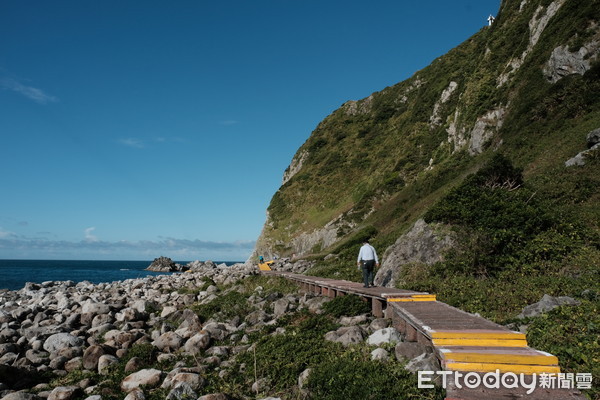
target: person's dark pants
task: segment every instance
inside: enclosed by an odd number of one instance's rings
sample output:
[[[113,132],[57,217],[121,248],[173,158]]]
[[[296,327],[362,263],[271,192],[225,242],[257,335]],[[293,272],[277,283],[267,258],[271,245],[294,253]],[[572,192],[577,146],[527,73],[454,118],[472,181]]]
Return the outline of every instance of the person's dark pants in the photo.
[[[374,277],[374,272],[375,260],[363,260],[362,262],[363,276],[364,287],[371,285],[373,285]]]

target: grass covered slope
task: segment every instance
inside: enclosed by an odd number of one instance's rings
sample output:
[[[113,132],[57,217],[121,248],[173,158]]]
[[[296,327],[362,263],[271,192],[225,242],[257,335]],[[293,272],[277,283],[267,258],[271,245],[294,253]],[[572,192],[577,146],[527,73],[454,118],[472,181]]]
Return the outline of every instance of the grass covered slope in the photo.
[[[532,0],[527,2],[509,0],[503,2],[493,27],[487,27],[407,80],[375,93],[363,100],[347,102],[321,122],[298,151],[286,174],[285,183],[274,195],[268,209],[269,217],[257,245],[257,254],[285,256],[329,253],[360,230],[377,231],[383,245],[389,244],[448,190],[482,165],[494,150],[500,150],[516,165],[523,167],[525,175],[537,179],[561,169],[564,162],[585,148],[585,134],[600,126],[599,70],[597,57],[589,56],[584,60],[593,66],[583,74],[572,74],[552,82],[547,65],[555,49],[568,45],[568,52],[577,52],[600,38],[598,32],[600,1],[593,0],[585,2]]]
[[[286,182],[273,197],[268,210],[269,216],[257,245],[257,253],[284,256],[297,255],[319,260],[309,274],[361,281],[354,262],[361,241],[368,236],[381,254],[419,218],[449,226],[461,240],[442,262],[431,266],[417,264],[404,267],[402,287],[436,293],[441,301],[504,324],[528,325],[528,341],[532,346],[558,355],[563,371],[593,373],[595,383],[600,379],[599,310],[600,304],[600,151],[589,152],[585,165],[566,167],[565,162],[587,148],[586,135],[600,126],[600,1],[548,0],[504,0],[493,26],[487,27],[409,79],[360,100],[347,102],[320,123],[297,153],[286,175]],[[580,306],[562,307],[534,320],[515,320],[524,306],[537,302],[544,294],[574,297]],[[587,395],[600,396],[596,388]]]

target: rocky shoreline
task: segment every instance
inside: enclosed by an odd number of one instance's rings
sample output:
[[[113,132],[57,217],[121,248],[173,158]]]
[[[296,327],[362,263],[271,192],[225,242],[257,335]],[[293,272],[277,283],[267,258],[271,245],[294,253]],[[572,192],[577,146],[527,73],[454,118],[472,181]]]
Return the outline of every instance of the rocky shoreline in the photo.
[[[193,305],[208,304],[232,291],[240,290],[239,286],[244,279],[258,274],[256,266],[251,264],[217,265],[211,262],[195,262],[188,272],[96,284],[69,281],[59,282],[29,283],[19,291],[0,291],[0,400],[36,399],[61,400],[75,399],[100,400],[104,394],[103,389],[86,378],[86,373],[108,374],[111,365],[119,362],[133,346],[151,345],[159,364],[183,356],[200,357],[194,367],[175,364],[174,369],[141,368],[141,359],[132,357],[125,367],[126,375],[120,383],[121,399],[145,399],[149,389],[160,388],[168,390],[167,399],[228,399],[225,393],[204,393],[203,371],[208,367],[225,369],[235,363],[235,356],[252,348],[247,335],[274,323],[287,313],[305,308],[315,312],[330,299],[297,293],[264,296],[259,288],[248,298],[254,312],[228,319],[216,317],[202,321],[192,309]],[[390,322],[364,315],[342,321],[342,328],[327,334],[326,340],[337,341],[346,345],[367,340],[368,335],[392,335],[384,332]],[[277,263],[276,268],[303,273],[311,264],[303,260],[292,264],[285,260]],[[73,372],[81,371],[81,379],[74,384],[55,386],[48,383]],[[385,350],[379,348],[376,357],[387,357]],[[215,345],[226,340],[233,345]],[[267,385],[259,381],[255,385]]]

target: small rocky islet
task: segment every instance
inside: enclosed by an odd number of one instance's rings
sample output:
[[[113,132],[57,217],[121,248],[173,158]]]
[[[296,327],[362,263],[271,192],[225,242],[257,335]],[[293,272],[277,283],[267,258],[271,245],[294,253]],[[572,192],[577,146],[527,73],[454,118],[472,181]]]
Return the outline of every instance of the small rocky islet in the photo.
[[[195,261],[184,267],[186,272],[152,276],[107,283],[93,284],[89,282],[55,281],[28,284],[18,291],[0,290],[0,400],[36,399],[61,400],[75,399],[98,400],[103,398],[102,388],[86,377],[86,371],[101,375],[109,373],[111,365],[120,362],[135,345],[151,346],[156,355],[157,365],[186,356],[194,357],[196,364],[192,367],[176,362],[173,369],[163,370],[145,365],[138,357],[131,357],[125,367],[125,375],[118,388],[125,400],[144,399],[149,390],[164,388],[168,399],[229,399],[226,393],[206,393],[203,372],[208,368],[221,368],[220,374],[226,374],[227,368],[235,364],[237,355],[253,348],[247,335],[274,323],[287,313],[305,309],[317,313],[328,298],[299,293],[291,294],[263,294],[260,285],[248,299],[254,312],[231,318],[210,318],[204,321],[192,309],[194,305],[208,304],[232,291],[239,291],[243,280],[259,273],[256,266],[249,263],[229,265]],[[390,321],[364,315],[356,317],[342,317],[339,321],[342,327],[327,334],[325,339],[348,345],[366,341],[372,344],[400,341],[388,327]],[[397,345],[397,358],[416,358],[417,363],[427,362],[426,349],[413,349],[414,344]],[[311,262],[281,260],[273,267],[302,274],[311,266]],[[75,371],[81,371],[81,380],[73,384],[58,386],[50,384]],[[265,391],[267,383],[258,380],[252,392]],[[382,347],[373,352],[373,358],[390,356]],[[153,265],[169,263],[169,259],[156,259]]]

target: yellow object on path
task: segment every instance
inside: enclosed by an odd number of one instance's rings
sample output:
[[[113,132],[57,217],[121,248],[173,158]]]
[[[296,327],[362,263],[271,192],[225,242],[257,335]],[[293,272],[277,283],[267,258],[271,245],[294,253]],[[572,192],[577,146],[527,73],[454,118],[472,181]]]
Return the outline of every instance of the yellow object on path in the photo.
[[[260,271],[271,271],[270,265],[274,263],[275,262],[271,260],[263,263],[259,263],[258,266]]]

